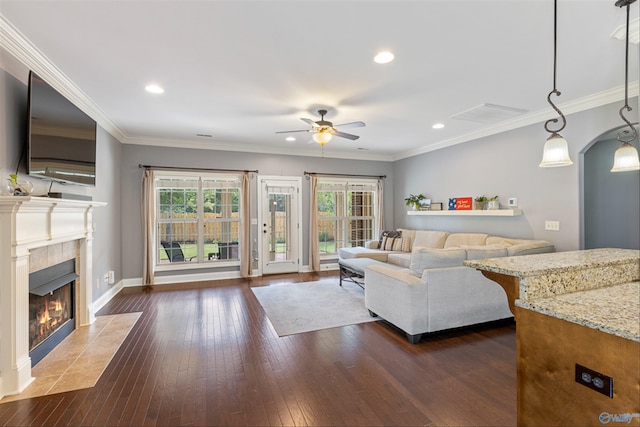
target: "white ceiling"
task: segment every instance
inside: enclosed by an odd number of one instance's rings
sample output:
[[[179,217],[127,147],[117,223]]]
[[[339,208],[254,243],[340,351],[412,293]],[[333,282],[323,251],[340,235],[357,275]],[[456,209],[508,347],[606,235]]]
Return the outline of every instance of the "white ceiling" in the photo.
[[[297,141],[290,143],[277,131],[308,128],[300,118],[320,119],[315,112],[321,106],[330,109],[326,119],[338,123],[364,120],[367,127],[347,130],[362,137],[357,141],[335,138],[325,146],[325,157],[397,159],[543,120],[554,115],[545,100],[552,87],[553,33],[553,0],[312,1],[98,0],[69,1],[0,0],[0,10],[5,24],[45,57],[49,66],[68,78],[111,124],[122,142],[289,154],[321,155],[320,145],[308,143],[311,134],[295,133]],[[624,10],[614,6],[615,0],[560,0],[558,7],[558,104],[569,113],[623,98],[624,70],[624,42],[609,37],[625,20]],[[525,114],[495,125],[454,119],[450,117],[485,103],[527,110]],[[630,46],[630,79],[633,96],[638,92],[638,45]],[[383,66],[373,62],[373,57],[381,49],[394,52],[396,60]],[[163,95],[151,95],[143,89],[151,81],[166,88]],[[632,18],[638,18],[638,1],[631,6]],[[431,126],[438,121],[446,128],[434,131]],[[547,136],[540,125],[541,140]]]

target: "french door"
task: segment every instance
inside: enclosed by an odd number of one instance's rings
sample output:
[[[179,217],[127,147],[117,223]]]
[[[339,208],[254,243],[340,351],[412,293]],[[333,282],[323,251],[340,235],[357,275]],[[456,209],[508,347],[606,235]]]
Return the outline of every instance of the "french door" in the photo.
[[[260,192],[259,197],[259,224],[261,270],[263,274],[269,274],[298,272],[300,268],[301,250],[301,197],[300,193],[301,177],[259,177]]]

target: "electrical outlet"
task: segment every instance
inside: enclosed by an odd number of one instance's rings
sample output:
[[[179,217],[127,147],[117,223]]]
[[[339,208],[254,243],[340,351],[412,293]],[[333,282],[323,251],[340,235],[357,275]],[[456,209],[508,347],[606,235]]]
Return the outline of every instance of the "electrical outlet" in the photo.
[[[607,396],[613,399],[613,378],[605,375],[576,363],[575,366],[575,380],[576,382]]]
[[[547,221],[549,220],[545,221],[545,230],[548,231],[560,231],[560,222],[558,221]]]
[[[114,271],[110,271],[107,273],[108,277],[108,283],[109,285],[113,285],[115,282],[115,273]]]

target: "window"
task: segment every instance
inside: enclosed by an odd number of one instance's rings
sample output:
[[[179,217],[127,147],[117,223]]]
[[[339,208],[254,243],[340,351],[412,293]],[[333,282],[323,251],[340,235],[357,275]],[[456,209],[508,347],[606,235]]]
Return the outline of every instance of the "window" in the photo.
[[[369,180],[356,182],[335,181],[318,179],[317,189],[318,201],[318,231],[320,255],[336,255],[339,247],[348,247],[363,246],[366,241],[373,239],[376,232],[375,227],[375,205],[377,201],[377,182]]]
[[[186,174],[159,175],[155,181],[156,211],[156,265],[176,263],[191,264],[207,264],[238,259],[239,225],[241,178],[236,175],[198,175]]]

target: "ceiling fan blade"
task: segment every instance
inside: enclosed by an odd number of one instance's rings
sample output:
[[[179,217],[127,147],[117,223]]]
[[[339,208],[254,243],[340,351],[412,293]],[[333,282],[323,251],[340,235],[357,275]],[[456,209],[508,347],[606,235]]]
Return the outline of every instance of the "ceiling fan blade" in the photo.
[[[311,132],[311,130],[291,130],[287,131],[279,131],[275,132],[276,134],[287,133],[304,132]]]
[[[305,122],[306,123],[307,123],[312,126],[317,126],[316,122],[310,119],[306,118],[301,118],[301,120]]]
[[[357,122],[352,122],[336,125],[333,127],[337,128],[339,127],[343,129],[354,128],[361,127],[365,127],[366,125],[364,122],[360,121],[355,121]]]
[[[356,140],[359,139],[359,136],[343,132],[337,131],[332,135],[352,140]]]

